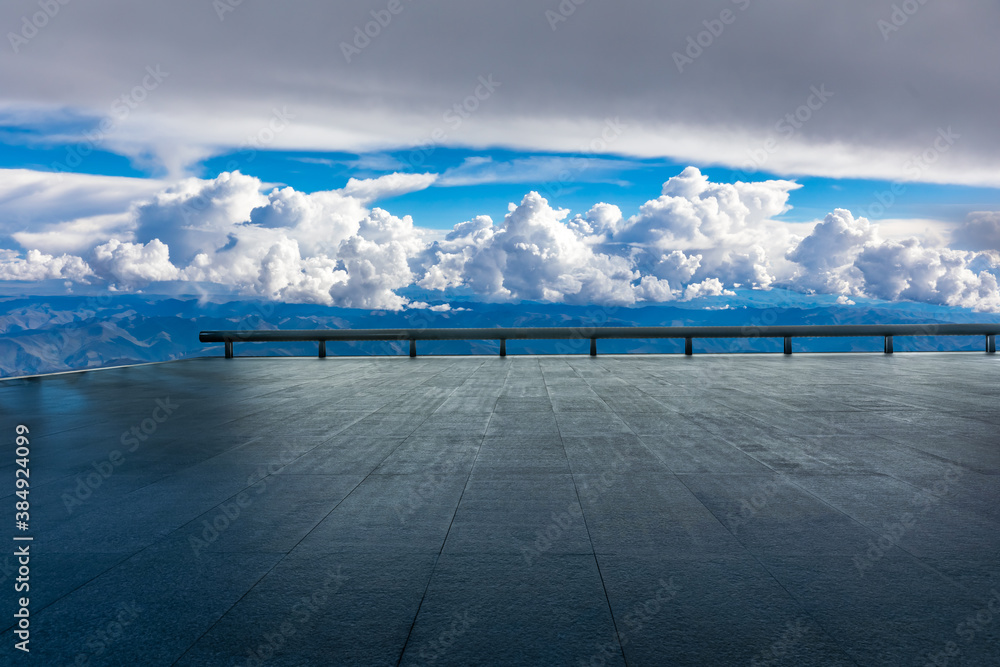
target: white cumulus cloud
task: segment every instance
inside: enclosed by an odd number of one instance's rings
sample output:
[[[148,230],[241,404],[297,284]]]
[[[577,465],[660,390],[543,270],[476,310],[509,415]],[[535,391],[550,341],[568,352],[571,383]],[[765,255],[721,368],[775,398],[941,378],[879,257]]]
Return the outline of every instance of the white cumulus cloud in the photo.
[[[612,303],[629,304],[636,301],[631,282],[639,277],[626,258],[596,252],[587,238],[563,222],[569,211],[553,209],[538,192],[530,192],[505,218],[500,226],[488,226],[490,218],[481,217],[458,226],[434,251],[440,271],[431,270],[424,286],[464,283],[485,299],[495,301],[538,300],[573,303]]]
[[[955,247],[972,250],[989,250],[1000,253],[1000,211],[981,211],[971,213],[965,223],[956,229],[952,235],[952,243]]]
[[[617,205],[600,202],[577,216],[553,207],[538,192],[530,192],[498,223],[485,214],[459,223],[446,233],[417,228],[410,217],[372,206],[374,201],[431,186],[435,174],[392,174],[373,179],[351,180],[344,188],[308,193],[289,187],[266,188],[258,178],[230,171],[211,179],[183,179],[148,194],[118,200],[117,209],[103,200],[78,218],[40,222],[41,231],[20,229],[10,236],[22,248],[0,252],[0,280],[102,282],[117,290],[136,290],[161,281],[212,283],[238,295],[368,309],[428,308],[426,301],[411,301],[404,290],[415,287],[430,291],[462,290],[488,302],[534,300],[560,303],[626,305],[732,295],[735,288],[769,289],[774,286],[837,295],[839,304],[850,305],[855,297],[922,302],[1000,312],[998,214],[978,212],[954,232],[953,249],[932,238],[881,237],[876,225],[843,209],[833,210],[803,238],[793,232],[795,226],[775,219],[788,210],[789,193],[799,186],[791,181],[714,183],[693,166],[664,182],[661,194],[626,219]],[[41,188],[55,196],[77,197],[82,185],[69,189]],[[50,202],[51,211],[70,209],[69,202]],[[46,181],[19,175],[20,184]],[[70,250],[56,252],[61,236]],[[17,201],[29,196],[21,186]]]
[[[116,288],[132,289],[144,286],[151,282],[175,280],[179,275],[179,270],[169,261],[169,249],[163,242],[155,239],[146,244],[129,243],[112,239],[106,243],[96,247],[93,254],[93,265],[101,275],[107,278]]]
[[[62,279],[80,283],[87,283],[89,277],[93,276],[93,271],[82,258],[64,254],[57,257],[45,254],[35,248],[27,252],[24,258],[18,257],[14,251],[8,250],[0,250],[0,280],[37,281],[53,279]]]
[[[1000,293],[997,288],[997,257],[993,255],[932,246],[915,237],[901,240],[882,240],[877,227],[864,218],[854,218],[849,211],[838,209],[814,227],[812,233],[787,252],[786,257],[800,267],[788,282],[799,289],[850,296],[863,296],[890,301],[906,300],[991,311],[1000,311]]]

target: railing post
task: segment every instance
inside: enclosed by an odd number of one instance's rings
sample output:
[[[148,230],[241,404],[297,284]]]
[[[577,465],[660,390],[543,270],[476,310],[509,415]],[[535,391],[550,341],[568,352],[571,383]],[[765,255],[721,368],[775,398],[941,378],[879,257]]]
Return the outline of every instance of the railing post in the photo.
[[[893,335],[886,335],[884,338],[884,354],[890,355],[894,353],[893,346]]]
[[[319,345],[318,354],[319,358],[326,358],[327,354],[326,345],[326,340],[320,340]]]
[[[989,354],[995,354],[996,350],[995,335],[986,335],[986,352]]]
[[[506,357],[506,339],[500,339],[500,357]]]
[[[228,340],[224,342],[225,358],[230,359],[234,357],[233,350],[233,342]]]
[[[597,347],[596,338],[592,337],[590,340],[590,356],[597,356]]]
[[[685,337],[685,356],[693,356],[693,339],[690,337]]]
[[[416,348],[416,339],[411,337],[410,342],[409,356],[414,359],[417,355]]]
[[[784,336],[784,355],[792,355],[792,336]]]

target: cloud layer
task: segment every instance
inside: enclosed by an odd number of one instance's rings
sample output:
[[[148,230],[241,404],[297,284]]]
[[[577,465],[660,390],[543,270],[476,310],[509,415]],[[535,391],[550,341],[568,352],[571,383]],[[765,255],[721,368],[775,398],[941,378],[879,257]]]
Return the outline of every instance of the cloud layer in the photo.
[[[266,190],[258,178],[230,171],[210,180],[187,178],[133,201],[125,188],[125,210],[112,214],[114,225],[78,235],[80,219],[46,221],[47,234],[30,234],[15,220],[3,221],[0,233],[22,246],[0,251],[0,279],[106,284],[109,289],[134,292],[157,282],[211,283],[235,294],[277,300],[370,309],[420,308],[400,292],[412,286],[439,293],[446,302],[452,289],[471,291],[479,300],[494,302],[532,300],[574,304],[630,305],[724,295],[736,288],[769,289],[777,285],[808,293],[913,301],[1000,312],[1000,254],[996,246],[997,213],[977,212],[955,234],[955,248],[932,246],[918,239],[882,240],[877,226],[842,209],[833,210],[804,237],[777,218],[788,209],[789,193],[800,186],[791,180],[715,183],[692,166],[664,182],[661,194],[627,218],[616,205],[600,202],[581,215],[553,207],[538,192],[529,192],[498,222],[485,215],[457,224],[443,236],[372,204],[378,200],[431,186],[436,174],[397,174],[350,182],[340,190],[303,193],[288,187]]]
[[[117,0],[41,3],[57,13],[37,20],[38,0],[11,0],[0,5],[6,55],[0,59],[0,121],[31,130],[18,138],[84,147],[87,141],[81,122],[99,146],[177,175],[208,155],[259,148],[361,152],[428,143],[453,146],[503,146],[552,153],[618,153],[695,163],[757,168],[773,173],[1000,184],[995,157],[1000,151],[1000,128],[994,119],[1000,100],[991,64],[1000,61],[1000,44],[991,29],[1000,19],[997,3],[842,0],[836,3],[734,0],[718,2],[637,0],[629,3],[517,0],[494,3],[441,0],[435,3],[377,0],[336,3],[307,0],[289,4],[193,0],[123,5]],[[619,118],[623,130],[613,141],[607,141],[606,120]],[[448,177],[463,182],[481,175],[474,168]],[[943,152],[938,131],[959,135]]]

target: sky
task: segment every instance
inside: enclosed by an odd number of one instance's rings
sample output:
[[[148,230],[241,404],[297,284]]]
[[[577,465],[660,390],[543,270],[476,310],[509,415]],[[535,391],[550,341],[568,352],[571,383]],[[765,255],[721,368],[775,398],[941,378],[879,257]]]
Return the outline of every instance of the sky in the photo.
[[[1000,145],[997,25],[1000,5],[983,0],[844,1],[836,3],[748,0],[613,3],[599,0],[288,1],[208,0],[143,3],[102,0],[9,0],[0,7],[0,285],[3,294],[101,291],[209,294],[368,309],[447,308],[456,293],[491,304],[530,301],[627,306],[733,296],[737,290],[787,289],[807,301],[816,294],[850,306],[857,298],[915,302],[1000,313]]]

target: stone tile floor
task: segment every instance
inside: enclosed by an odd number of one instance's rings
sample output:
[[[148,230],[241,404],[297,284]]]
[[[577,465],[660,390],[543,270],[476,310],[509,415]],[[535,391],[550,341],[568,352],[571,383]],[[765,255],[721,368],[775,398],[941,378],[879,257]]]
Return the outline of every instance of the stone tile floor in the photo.
[[[1000,357],[971,353],[781,355],[469,357],[194,360],[0,382],[0,427],[11,444],[17,422],[31,428],[31,654],[37,664],[144,665],[1000,665]],[[14,665],[15,556],[1,556],[4,661]],[[0,490],[13,534],[14,454],[10,443]]]

